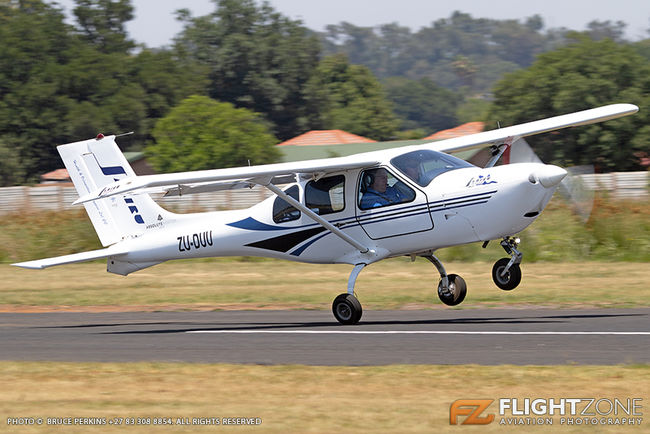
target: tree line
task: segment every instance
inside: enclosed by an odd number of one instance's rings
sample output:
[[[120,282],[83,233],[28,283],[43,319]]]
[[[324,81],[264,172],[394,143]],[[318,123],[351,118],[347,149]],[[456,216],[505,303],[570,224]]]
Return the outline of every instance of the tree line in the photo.
[[[0,186],[35,181],[40,174],[61,166],[55,146],[105,133],[136,132],[119,141],[127,150],[145,150],[158,170],[187,170],[273,162],[279,157],[272,145],[312,129],[342,129],[378,140],[417,138],[473,119],[506,125],[623,100],[646,108],[650,91],[650,39],[634,43],[623,40],[624,23],[593,22],[587,32],[547,29],[538,15],[522,21],[476,19],[459,12],[414,33],[394,23],[368,29],[341,22],[319,34],[274,10],[269,4],[248,0],[216,0],[213,13],[195,18],[186,10],[176,11],[183,28],[170,47],[152,48],[134,43],[124,25],[134,17],[131,0],[75,0],[74,23],[68,24],[62,8],[45,0],[0,0]],[[603,170],[628,170],[640,167],[636,156],[648,151],[649,122],[643,111],[640,115],[564,136],[566,145],[554,147],[543,139],[533,145],[546,161],[578,164],[589,158],[598,161]]]

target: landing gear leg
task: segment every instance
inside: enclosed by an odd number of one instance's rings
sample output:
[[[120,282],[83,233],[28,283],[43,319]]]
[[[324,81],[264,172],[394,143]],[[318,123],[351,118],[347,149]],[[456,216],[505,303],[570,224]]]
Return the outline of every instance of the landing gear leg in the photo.
[[[359,301],[354,295],[354,287],[358,276],[361,271],[367,264],[356,264],[349,277],[348,284],[348,292],[339,295],[335,299],[332,305],[332,311],[335,317],[341,324],[350,325],[357,324],[362,316],[362,307]]]
[[[516,249],[520,241],[518,238],[506,237],[499,243],[512,258],[502,258],[495,263],[492,270],[492,275],[494,283],[502,290],[511,290],[517,287],[521,281],[522,274],[519,264],[522,262],[523,254]]]
[[[447,274],[440,260],[433,254],[423,256],[427,259],[435,266],[440,274],[441,279],[438,286],[438,296],[443,303],[450,306],[454,306],[460,304],[464,299],[466,295],[467,289],[465,281],[459,276],[455,274]]]

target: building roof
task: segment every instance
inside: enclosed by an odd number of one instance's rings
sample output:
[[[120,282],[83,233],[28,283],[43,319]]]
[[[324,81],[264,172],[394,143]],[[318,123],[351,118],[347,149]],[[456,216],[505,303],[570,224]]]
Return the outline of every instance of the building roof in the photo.
[[[357,135],[341,130],[312,130],[281,143],[276,146],[284,146],[288,145],[301,146],[326,145],[356,143],[369,143],[377,141],[361,136]]]
[[[41,175],[41,181],[43,182],[47,181],[62,182],[69,182],[70,178],[68,172],[65,168],[61,168],[63,169],[58,169]]]
[[[419,140],[411,140],[378,142],[368,139],[364,142],[360,140],[365,138],[341,131],[343,133],[356,138],[356,142],[345,142],[335,141],[319,143],[315,141],[302,140],[303,137],[316,137],[323,133],[331,133],[339,130],[320,131],[315,130],[296,137],[280,144],[284,162],[297,161],[333,157],[353,155],[353,154],[420,144],[482,132],[485,124],[481,122],[470,122],[448,130],[444,130]],[[464,154],[456,154],[462,158]]]
[[[428,140],[408,140],[406,141],[374,142],[370,143],[356,143],[332,145],[293,146],[284,146],[280,148],[282,155],[282,162],[288,162],[347,156],[356,154],[412,145],[422,144],[431,142]]]
[[[486,125],[482,122],[470,122],[461,125],[454,128],[440,131],[429,136],[424,138],[426,140],[440,140],[453,138],[468,135],[482,132]]]

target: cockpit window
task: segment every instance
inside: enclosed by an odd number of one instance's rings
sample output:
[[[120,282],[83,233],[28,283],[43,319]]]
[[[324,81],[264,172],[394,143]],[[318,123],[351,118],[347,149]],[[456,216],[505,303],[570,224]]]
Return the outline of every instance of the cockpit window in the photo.
[[[449,171],[462,168],[473,167],[470,163],[450,155],[430,150],[419,150],[410,152],[391,159],[391,164],[401,172],[419,185],[423,187],[427,186],[436,176]]]

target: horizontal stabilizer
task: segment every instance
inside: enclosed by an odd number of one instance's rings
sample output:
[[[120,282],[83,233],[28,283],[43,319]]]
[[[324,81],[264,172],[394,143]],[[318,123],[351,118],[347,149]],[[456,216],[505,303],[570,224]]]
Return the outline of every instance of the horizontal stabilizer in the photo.
[[[112,246],[107,248],[56,257],[11,264],[14,266],[30,269],[43,269],[53,266],[87,261],[104,258],[112,256],[124,254],[128,252],[128,250],[116,246]]]

